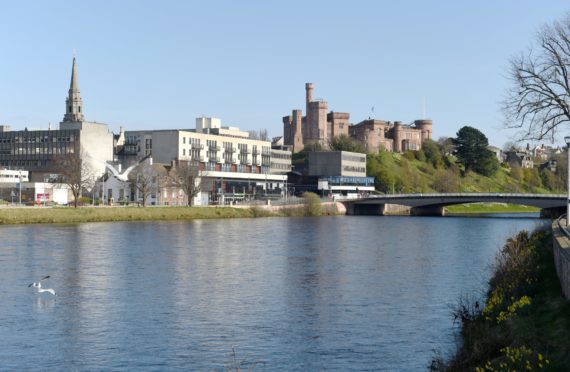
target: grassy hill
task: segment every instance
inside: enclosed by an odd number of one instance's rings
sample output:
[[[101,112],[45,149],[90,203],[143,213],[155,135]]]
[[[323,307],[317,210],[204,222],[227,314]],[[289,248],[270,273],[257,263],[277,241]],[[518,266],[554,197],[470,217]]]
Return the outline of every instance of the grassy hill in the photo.
[[[553,172],[549,170],[540,171],[536,168],[531,169],[509,168],[503,165],[493,176],[486,177],[474,172],[465,172],[452,156],[445,156],[439,155],[428,157],[421,151],[409,151],[403,154],[382,151],[376,154],[369,154],[367,161],[367,174],[375,178],[375,185],[377,190],[384,193],[473,192],[537,193],[565,193],[565,174]]]

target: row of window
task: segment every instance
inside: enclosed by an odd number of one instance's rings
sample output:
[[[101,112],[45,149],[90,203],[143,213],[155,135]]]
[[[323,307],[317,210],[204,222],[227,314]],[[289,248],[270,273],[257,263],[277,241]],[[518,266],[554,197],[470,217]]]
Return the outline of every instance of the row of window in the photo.
[[[365,163],[366,162],[366,158],[365,156],[361,156],[345,154],[343,152],[342,156],[342,160],[345,161],[357,162],[361,162]]]
[[[291,169],[291,165],[290,164],[282,163],[277,163],[271,162],[270,165],[271,168],[274,169],[289,170]]]
[[[21,168],[29,169],[34,168],[45,168],[48,162],[49,161],[40,159],[41,160],[13,160],[15,161],[7,160],[0,160],[0,166],[4,167]]]
[[[59,137],[52,137],[51,140],[48,136],[38,137],[23,137],[5,138],[7,137],[0,138],[0,144],[21,143],[44,143],[51,142],[55,143],[60,142],[75,142],[75,138],[72,134],[71,136]]]
[[[272,158],[280,159],[284,159],[288,160],[291,159],[291,154],[289,153],[284,153],[272,152],[271,155]]]
[[[366,172],[366,168],[365,167],[347,166],[347,165],[342,167],[344,171],[355,172],[365,173]]]

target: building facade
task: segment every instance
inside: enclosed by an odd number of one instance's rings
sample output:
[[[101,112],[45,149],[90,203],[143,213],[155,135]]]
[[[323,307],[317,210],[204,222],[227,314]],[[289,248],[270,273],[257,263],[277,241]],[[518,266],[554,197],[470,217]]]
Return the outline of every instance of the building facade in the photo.
[[[339,197],[357,198],[367,193],[374,191],[374,177],[366,177],[366,154],[342,151],[315,151],[309,153],[308,164],[308,174],[304,176],[293,177],[297,192],[302,191],[311,191],[330,198]]]
[[[381,120],[368,119],[349,127],[349,135],[354,139],[362,143],[370,153],[377,152],[381,149],[392,152],[404,152],[410,150],[420,150],[424,141],[432,138],[432,121],[427,119],[418,120],[414,121],[413,125],[406,125],[399,121],[393,123]]]
[[[66,112],[58,130],[25,130],[13,131],[7,126],[0,126],[0,167],[12,169],[22,169],[30,171],[32,181],[47,181],[55,178],[58,171],[57,157],[64,156],[81,156],[83,160],[87,162],[95,175],[100,175],[104,173],[105,163],[113,160],[113,135],[106,124],[84,121],[83,104],[80,94],[77,73],[77,65],[74,57],[73,61],[70,87],[66,101]]]
[[[301,109],[293,109],[291,115],[283,117],[283,144],[292,148],[294,153],[301,151],[307,144],[317,142],[326,147],[332,138],[341,135],[346,135],[360,142],[371,152],[376,152],[382,149],[387,151],[402,152],[409,150],[420,150],[424,140],[432,139],[432,131],[433,123],[430,119],[415,120],[413,124],[406,125],[399,121],[393,123],[381,120],[368,119],[354,125],[350,123],[350,113],[331,111],[327,113],[328,103],[322,100],[313,100],[313,93],[314,87],[312,83],[306,83],[306,117]]]
[[[238,198],[237,194],[250,197],[262,195],[281,195],[286,186],[287,174],[291,168],[291,152],[284,150],[272,150],[270,141],[250,139],[248,133],[232,127],[222,127],[220,119],[210,118],[197,118],[196,130],[166,130],[126,131],[124,148],[121,157],[124,163],[128,163],[135,159],[151,154],[155,163],[170,164],[174,161],[189,161],[197,164],[203,178],[207,179],[209,197],[210,201],[218,202],[222,199],[227,200]],[[202,195],[199,200],[205,200]]]
[[[338,136],[342,134],[348,135],[349,120],[350,116],[348,113],[328,111],[328,103],[323,100],[314,100],[313,95],[314,87],[312,83],[306,83],[305,87],[306,91],[306,116],[302,116],[302,110],[298,109],[292,110],[292,115],[283,117],[283,130],[284,144],[287,146],[292,146],[294,152],[301,151],[306,144],[317,142],[326,146],[332,137]]]

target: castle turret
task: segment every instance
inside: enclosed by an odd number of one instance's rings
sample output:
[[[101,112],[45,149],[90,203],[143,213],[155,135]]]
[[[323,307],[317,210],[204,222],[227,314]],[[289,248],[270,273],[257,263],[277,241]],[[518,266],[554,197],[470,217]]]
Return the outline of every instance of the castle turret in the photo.
[[[77,122],[84,121],[83,108],[82,99],[81,99],[78,81],[76,60],[74,56],[73,60],[72,71],[70,87],[66,101],[66,114],[64,115],[63,122]]]
[[[421,130],[421,142],[423,142],[427,140],[432,138],[432,127],[433,125],[432,120],[428,119],[422,119],[420,120],[415,120],[414,124],[417,129]]]
[[[312,83],[306,83],[306,112],[308,112],[309,108],[309,103],[313,101],[313,90],[314,88]]]
[[[396,121],[395,120],[393,129],[394,149],[395,152],[402,152],[402,141],[401,134],[402,130],[401,123],[400,121]]]

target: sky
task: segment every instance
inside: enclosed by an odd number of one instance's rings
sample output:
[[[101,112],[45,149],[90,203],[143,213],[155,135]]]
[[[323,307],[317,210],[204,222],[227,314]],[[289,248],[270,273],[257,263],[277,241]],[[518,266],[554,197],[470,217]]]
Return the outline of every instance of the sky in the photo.
[[[500,103],[511,83],[508,78],[508,60],[529,48],[541,26],[559,19],[570,10],[570,3],[561,0],[399,1],[277,1],[116,1],[100,0],[95,2],[69,1],[4,1],[0,15],[0,125],[10,125],[13,130],[54,128],[63,118],[69,86],[73,55],[77,57],[79,82],[86,120],[108,123],[111,131],[151,129],[187,129],[195,127],[195,118],[203,115],[221,118],[223,125],[236,126],[243,130],[268,129],[270,136],[282,136],[282,117],[290,114],[292,109],[304,109],[305,82],[314,83],[314,97],[328,101],[330,111],[349,112],[352,124],[370,118],[409,123],[421,118],[433,119],[433,138],[453,137],[462,126],[469,125],[481,130],[493,145],[501,147],[513,138],[515,131],[504,129]]]

